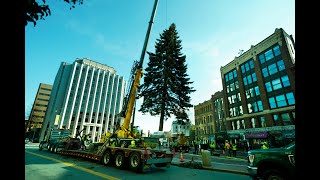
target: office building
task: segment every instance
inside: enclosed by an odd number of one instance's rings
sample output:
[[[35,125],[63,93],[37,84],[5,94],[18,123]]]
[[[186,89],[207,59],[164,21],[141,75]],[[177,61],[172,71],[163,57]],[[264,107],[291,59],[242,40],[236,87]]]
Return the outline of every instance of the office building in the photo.
[[[244,140],[250,141],[250,145],[259,147],[262,142],[267,142],[271,145],[279,145],[280,141],[295,139],[295,45],[292,35],[288,35],[282,28],[277,28],[274,33],[256,45],[252,45],[250,49],[240,55],[226,65],[220,68],[223,86],[224,102],[224,106],[226,117],[226,122],[228,135],[233,137],[231,141]]]
[[[46,113],[51,93],[52,87],[52,85],[41,83],[40,82],[37,92],[28,120],[26,126],[26,135],[30,140],[34,140],[38,141],[40,132],[40,130],[44,121],[45,113]]]
[[[52,128],[65,129],[69,129],[71,132],[71,136],[76,137],[77,129],[83,133],[91,135],[93,142],[96,142],[100,140],[102,135],[107,132],[114,132],[116,127],[120,125],[120,119],[118,115],[121,110],[123,101],[125,94],[125,89],[126,83],[123,77],[117,74],[114,68],[85,58],[76,60],[71,64],[62,62],[56,76],[52,90],[51,97],[45,119],[45,125],[41,132],[41,135],[40,139],[43,139]]]
[[[205,142],[216,140],[217,141],[221,140],[222,141],[226,139],[226,133],[225,115],[223,101],[223,95],[222,91],[219,91],[212,95],[210,100],[204,101],[204,102],[194,106],[195,122],[195,135],[197,140],[201,140]]]

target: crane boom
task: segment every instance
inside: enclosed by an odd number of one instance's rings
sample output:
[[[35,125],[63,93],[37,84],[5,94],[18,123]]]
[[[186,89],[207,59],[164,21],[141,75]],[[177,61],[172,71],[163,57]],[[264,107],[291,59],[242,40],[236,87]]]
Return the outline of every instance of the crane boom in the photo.
[[[134,106],[136,98],[137,90],[138,87],[140,83],[141,78],[143,74],[142,69],[143,62],[146,51],[149,38],[155,14],[157,8],[158,0],[155,0],[152,12],[147,31],[139,62],[133,66],[132,72],[135,72],[134,80],[132,81],[129,93],[128,94],[125,99],[124,105],[122,109],[121,116],[124,118],[123,123],[120,127],[120,128],[117,132],[117,137],[120,138],[132,138],[131,133],[129,127],[132,116]]]

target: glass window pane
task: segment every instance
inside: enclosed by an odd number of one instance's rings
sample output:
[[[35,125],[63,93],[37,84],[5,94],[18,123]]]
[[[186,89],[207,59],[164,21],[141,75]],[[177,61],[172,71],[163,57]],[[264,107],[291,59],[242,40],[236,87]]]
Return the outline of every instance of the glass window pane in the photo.
[[[237,73],[235,69],[233,72],[234,79],[236,76],[237,78]]]
[[[278,107],[282,107],[287,106],[287,103],[284,95],[279,95],[281,96],[276,96],[276,100],[277,104]]]
[[[254,65],[253,60],[250,60],[249,63],[250,69],[254,69]]]
[[[283,60],[281,60],[277,62],[277,64],[279,71],[281,71],[285,69],[285,66]]]
[[[265,77],[269,76],[269,74],[267,68],[263,68],[262,71],[263,77]]]
[[[263,108],[262,101],[257,101],[257,103],[259,111],[263,111]]]
[[[282,82],[284,87],[290,86],[290,82],[288,78],[288,76],[283,76],[282,78],[281,76],[281,80]]]
[[[256,73],[253,73],[252,76],[252,81],[255,82],[257,81]]]
[[[276,105],[274,97],[270,97],[272,98],[269,98],[270,109],[272,109],[276,108]]]
[[[268,83],[265,83],[265,85],[267,92],[271,92],[272,91],[272,87],[270,82],[266,82]]]
[[[230,92],[234,91],[235,90],[234,83],[231,83],[230,86]]]
[[[226,74],[225,77],[226,82],[228,82],[229,78],[228,79],[228,74]]]
[[[248,63],[245,63],[245,67],[246,71],[249,71],[250,70],[249,65]]]
[[[259,87],[257,86],[256,85],[255,90],[256,96],[260,95]]]
[[[269,74],[271,75],[276,73],[277,72],[278,72],[276,65],[277,64],[270,64],[272,65],[268,66]]]
[[[273,49],[275,56],[277,56],[281,54],[281,52],[279,46],[280,45],[278,45],[273,48]]]
[[[262,65],[265,61],[265,57],[264,54],[260,54],[259,56],[259,60]]]
[[[227,91],[228,94],[229,92],[229,88],[230,88],[228,84],[226,87]]]
[[[276,90],[282,88],[282,86],[279,78],[272,81],[273,90]]]
[[[244,76],[243,81],[243,82],[246,87],[247,83],[247,78],[245,77]]]
[[[247,76],[248,84],[251,84],[252,82],[252,80],[251,75],[249,75]]]
[[[286,96],[287,100],[289,105],[294,105],[295,103],[295,99],[293,93],[291,92],[292,93],[287,93]]]
[[[266,61],[267,61],[273,58],[274,57],[273,54],[272,49],[268,50],[266,53],[265,51],[265,55]]]
[[[233,78],[233,73],[231,71],[229,74],[229,80],[232,80]]]
[[[245,73],[245,69],[244,65],[241,65],[241,69],[242,73]]]
[[[239,86],[238,81],[235,81],[235,89],[239,89]]]

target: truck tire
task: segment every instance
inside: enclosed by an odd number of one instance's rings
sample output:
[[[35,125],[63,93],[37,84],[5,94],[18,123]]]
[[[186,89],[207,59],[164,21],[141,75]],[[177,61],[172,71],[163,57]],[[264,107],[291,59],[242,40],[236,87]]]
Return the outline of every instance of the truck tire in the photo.
[[[274,169],[267,169],[269,170],[265,170],[262,174],[262,179],[265,180],[287,180],[286,176],[278,170]]]
[[[106,151],[105,151],[104,155],[102,157],[101,161],[103,165],[107,166],[111,166],[113,161],[112,155],[110,151],[108,150]]]
[[[129,159],[129,166],[131,170],[138,172],[142,172],[143,166],[142,160],[141,158],[141,154],[137,152],[134,152],[130,154]]]
[[[43,147],[42,148],[42,143],[40,143],[39,146],[39,150],[42,151]]]
[[[123,152],[117,152],[115,156],[114,161],[115,166],[119,169],[124,169],[126,161],[125,163],[125,156]]]
[[[50,148],[50,152],[53,153],[54,153],[54,150],[56,146],[55,144],[52,144]]]
[[[55,145],[53,149],[53,153],[57,153],[58,151],[58,145]]]

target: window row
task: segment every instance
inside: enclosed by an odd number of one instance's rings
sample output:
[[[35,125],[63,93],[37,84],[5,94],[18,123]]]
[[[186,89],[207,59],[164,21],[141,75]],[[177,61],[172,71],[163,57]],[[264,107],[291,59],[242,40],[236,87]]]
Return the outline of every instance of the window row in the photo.
[[[245,86],[252,83],[252,82],[256,82],[257,80],[256,73],[252,73],[254,74],[248,75],[248,76],[243,78],[243,82]]]
[[[228,96],[228,100],[229,104],[233,104],[241,101],[241,98],[240,93],[235,94],[230,96]]]
[[[233,82],[235,83],[230,83],[230,84],[226,86],[227,92],[228,93],[233,91],[240,88],[239,87],[238,81]]]
[[[268,76],[276,73],[280,71],[285,70],[285,69],[284,61],[283,60],[279,60],[278,62],[272,64],[267,67],[263,68],[262,71],[263,77],[268,77]]]
[[[247,105],[249,114],[263,111],[263,107],[262,102],[260,99],[259,101],[255,102],[248,103]]]
[[[244,72],[251,70],[249,69],[254,69],[254,63],[252,58],[251,60],[250,60],[245,63],[243,63],[245,64],[240,66],[241,68],[242,73],[246,73]]]
[[[265,63],[265,62],[270,60],[271,59],[272,59],[277,56],[281,55],[281,51],[280,50],[279,45],[276,45],[276,46],[270,49],[264,53],[263,53],[259,55],[259,59],[261,64]]]
[[[232,79],[237,77],[237,73],[235,68],[234,70],[230,72],[225,75],[225,81],[228,82],[229,80],[233,80]]]
[[[260,91],[258,86],[254,86],[256,87],[245,90],[246,95],[246,99],[248,99],[252,97],[259,96],[260,95]]]
[[[270,109],[273,109],[287,106],[294,105],[295,105],[295,100],[294,96],[292,92],[284,94],[278,96],[272,97],[269,98]]]
[[[287,76],[283,76],[280,78],[275,79],[270,82],[266,82],[265,85],[267,92],[269,92],[280,89],[284,87],[286,87],[290,86],[290,82],[288,76],[286,75]]]
[[[235,107],[229,108],[229,111],[230,117],[234,117],[238,116],[243,115],[243,109],[241,105],[237,107]]]

